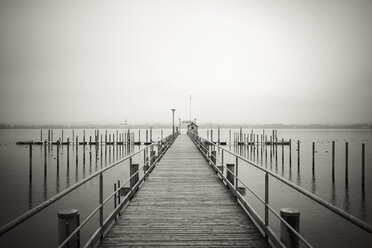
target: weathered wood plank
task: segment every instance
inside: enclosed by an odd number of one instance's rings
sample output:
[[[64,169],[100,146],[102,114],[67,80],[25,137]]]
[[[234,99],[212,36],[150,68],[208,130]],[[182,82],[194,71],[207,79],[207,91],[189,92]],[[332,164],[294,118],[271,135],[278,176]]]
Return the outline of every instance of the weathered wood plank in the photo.
[[[238,204],[235,198],[222,183],[192,142],[187,135],[180,135],[162,159],[160,163],[149,177],[145,184],[134,197],[113,227],[101,242],[100,247],[156,246],[199,247],[268,247],[267,243],[252,222]]]

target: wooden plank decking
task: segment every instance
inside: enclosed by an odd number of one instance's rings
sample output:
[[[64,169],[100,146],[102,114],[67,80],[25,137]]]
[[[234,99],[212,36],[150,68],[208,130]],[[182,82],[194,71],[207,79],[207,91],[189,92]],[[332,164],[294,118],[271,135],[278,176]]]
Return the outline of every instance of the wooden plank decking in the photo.
[[[255,226],[242,209],[230,192],[221,182],[213,170],[187,135],[181,135],[167,152],[143,186],[137,193],[116,223],[101,242],[100,247],[155,246],[183,246],[216,247],[228,246],[233,247],[269,247],[264,239]]]

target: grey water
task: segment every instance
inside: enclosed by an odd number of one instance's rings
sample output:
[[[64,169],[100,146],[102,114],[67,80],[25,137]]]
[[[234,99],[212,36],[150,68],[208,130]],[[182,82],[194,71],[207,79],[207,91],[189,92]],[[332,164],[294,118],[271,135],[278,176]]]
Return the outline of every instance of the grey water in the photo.
[[[372,130],[318,130],[278,129],[278,138],[292,139],[292,164],[289,164],[289,147],[284,145],[284,157],[278,145],[278,159],[270,161],[269,156],[250,157],[248,149],[237,149],[233,146],[226,145],[225,148],[248,158],[258,165],[267,168],[369,224],[372,224],[372,148]],[[67,163],[67,146],[62,146],[59,152],[59,164],[57,168],[57,148],[53,145],[47,152],[47,164],[44,160],[44,146],[32,145],[32,168],[29,159],[29,145],[15,145],[16,141],[25,140],[40,140],[40,129],[2,129],[0,133],[0,227],[39,204],[100,169],[142,148],[144,146],[131,146],[130,150],[122,146],[93,147],[78,145],[78,162],[76,162],[76,147],[70,144],[69,163]],[[280,208],[287,207],[298,208],[301,212],[301,234],[316,247],[349,247],[356,244],[360,247],[369,247],[372,241],[370,236],[336,215],[274,179],[270,179],[270,205],[279,212]],[[57,212],[63,209],[70,208],[79,209],[81,221],[98,206],[98,183],[95,178],[85,184],[0,238],[0,247],[52,247],[57,246],[58,235],[57,230]],[[264,193],[264,174],[252,166],[241,163],[239,167],[239,174],[247,185],[263,197]],[[119,180],[124,183],[129,177],[129,166],[127,160],[104,174],[104,199],[111,194],[115,183]],[[98,214],[82,229],[82,244],[91,236],[98,226]],[[361,182],[361,143],[365,144],[366,181],[363,188]],[[264,213],[262,204],[248,191],[246,197],[261,217]],[[335,181],[332,181],[331,166],[331,142],[336,141]],[[152,140],[158,140],[173,132],[169,129],[153,129]],[[349,142],[349,175],[347,183],[345,181],[345,142]],[[270,225],[279,234],[280,221],[270,213]],[[221,129],[220,141],[229,141],[229,129]],[[312,174],[312,142],[315,142],[315,172]],[[113,203],[108,203],[104,210],[105,218],[113,210]],[[300,140],[300,166],[297,165],[297,140]],[[68,137],[72,140],[72,130],[64,130],[64,141]],[[87,129],[86,134],[87,140],[94,135],[94,130]],[[54,130],[54,140],[62,136],[61,130]],[[143,158],[140,154],[133,159],[140,164],[144,163]],[[234,158],[225,155],[225,163],[234,163]],[[201,129],[198,133],[203,137],[207,138],[207,129]],[[83,130],[75,130],[75,134],[82,140]],[[138,141],[138,130],[131,130],[134,134],[134,140]],[[141,141],[146,139],[145,130],[141,130]],[[108,134],[116,134],[116,129],[108,130]],[[243,129],[243,133],[250,133],[252,129]],[[257,129],[252,132],[261,135],[262,131]],[[217,140],[217,130],[214,129],[214,140]],[[44,129],[42,139],[46,139],[47,133]],[[265,130],[267,135],[271,135],[271,130]],[[100,130],[100,134],[104,134],[104,130]],[[126,129],[118,132],[125,133]],[[236,129],[232,133],[240,131]]]

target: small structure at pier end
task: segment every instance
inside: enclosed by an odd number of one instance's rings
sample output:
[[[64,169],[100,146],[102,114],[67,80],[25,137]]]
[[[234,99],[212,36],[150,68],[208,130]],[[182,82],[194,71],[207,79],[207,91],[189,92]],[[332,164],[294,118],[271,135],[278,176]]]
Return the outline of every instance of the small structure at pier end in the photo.
[[[195,122],[191,122],[187,127],[188,132],[192,132],[196,134],[198,134],[198,126]]]

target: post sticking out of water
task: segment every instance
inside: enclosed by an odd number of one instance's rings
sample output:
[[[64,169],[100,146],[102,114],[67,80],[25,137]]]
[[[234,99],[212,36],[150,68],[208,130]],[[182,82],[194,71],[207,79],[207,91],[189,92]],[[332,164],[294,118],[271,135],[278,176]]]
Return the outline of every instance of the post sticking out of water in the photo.
[[[43,138],[42,140],[42,136],[43,130],[41,128],[40,133],[40,140],[42,143]]]
[[[298,139],[297,144],[297,157],[298,169],[300,165],[300,142]]]
[[[69,152],[70,140],[69,139],[71,138],[67,138],[67,167],[69,167]]]
[[[59,157],[60,153],[59,155],[60,145],[60,140],[57,140],[57,171],[59,168]]]
[[[365,183],[365,145],[363,142],[362,147],[362,184],[364,187]]]
[[[215,164],[216,166],[216,151],[211,151],[211,153],[210,158],[214,166]]]
[[[64,140],[64,130],[62,129],[61,133],[62,131],[62,136],[61,134],[62,138],[62,143]]]
[[[289,164],[290,168],[292,164],[292,160],[291,157],[292,159],[291,152],[292,151],[291,146],[292,142],[290,138],[289,140]]]
[[[32,175],[32,144],[30,144],[29,147],[29,172],[31,178]]]
[[[234,186],[234,178],[235,168],[235,164],[226,164],[227,169],[226,176],[227,180]]]
[[[78,136],[76,136],[76,167],[78,164]]]
[[[135,191],[134,187],[137,183],[139,179],[139,174],[137,172],[138,172],[139,164],[134,164],[130,163],[130,178],[131,176],[130,183],[130,188]],[[133,174],[137,173],[136,175]]]
[[[80,225],[80,218],[78,210],[74,209],[68,209],[66,210],[60,211],[58,214],[58,240],[59,244],[62,244],[65,239]],[[80,246],[80,232],[76,232],[78,233],[72,238],[67,243],[65,247],[74,248],[79,248]]]
[[[300,211],[296,209],[290,208],[283,208],[281,209],[280,210],[280,214],[283,219],[294,229],[298,232],[299,232],[300,228]],[[283,221],[281,221],[280,234],[281,232],[280,238],[284,245],[289,248],[295,248],[299,247],[299,238],[285,225]]]
[[[335,180],[335,141],[332,141],[332,182],[336,181]]]
[[[312,172],[314,175],[315,169],[315,142],[312,142]]]
[[[346,142],[345,145],[345,180],[347,183],[348,179],[348,142]]]

